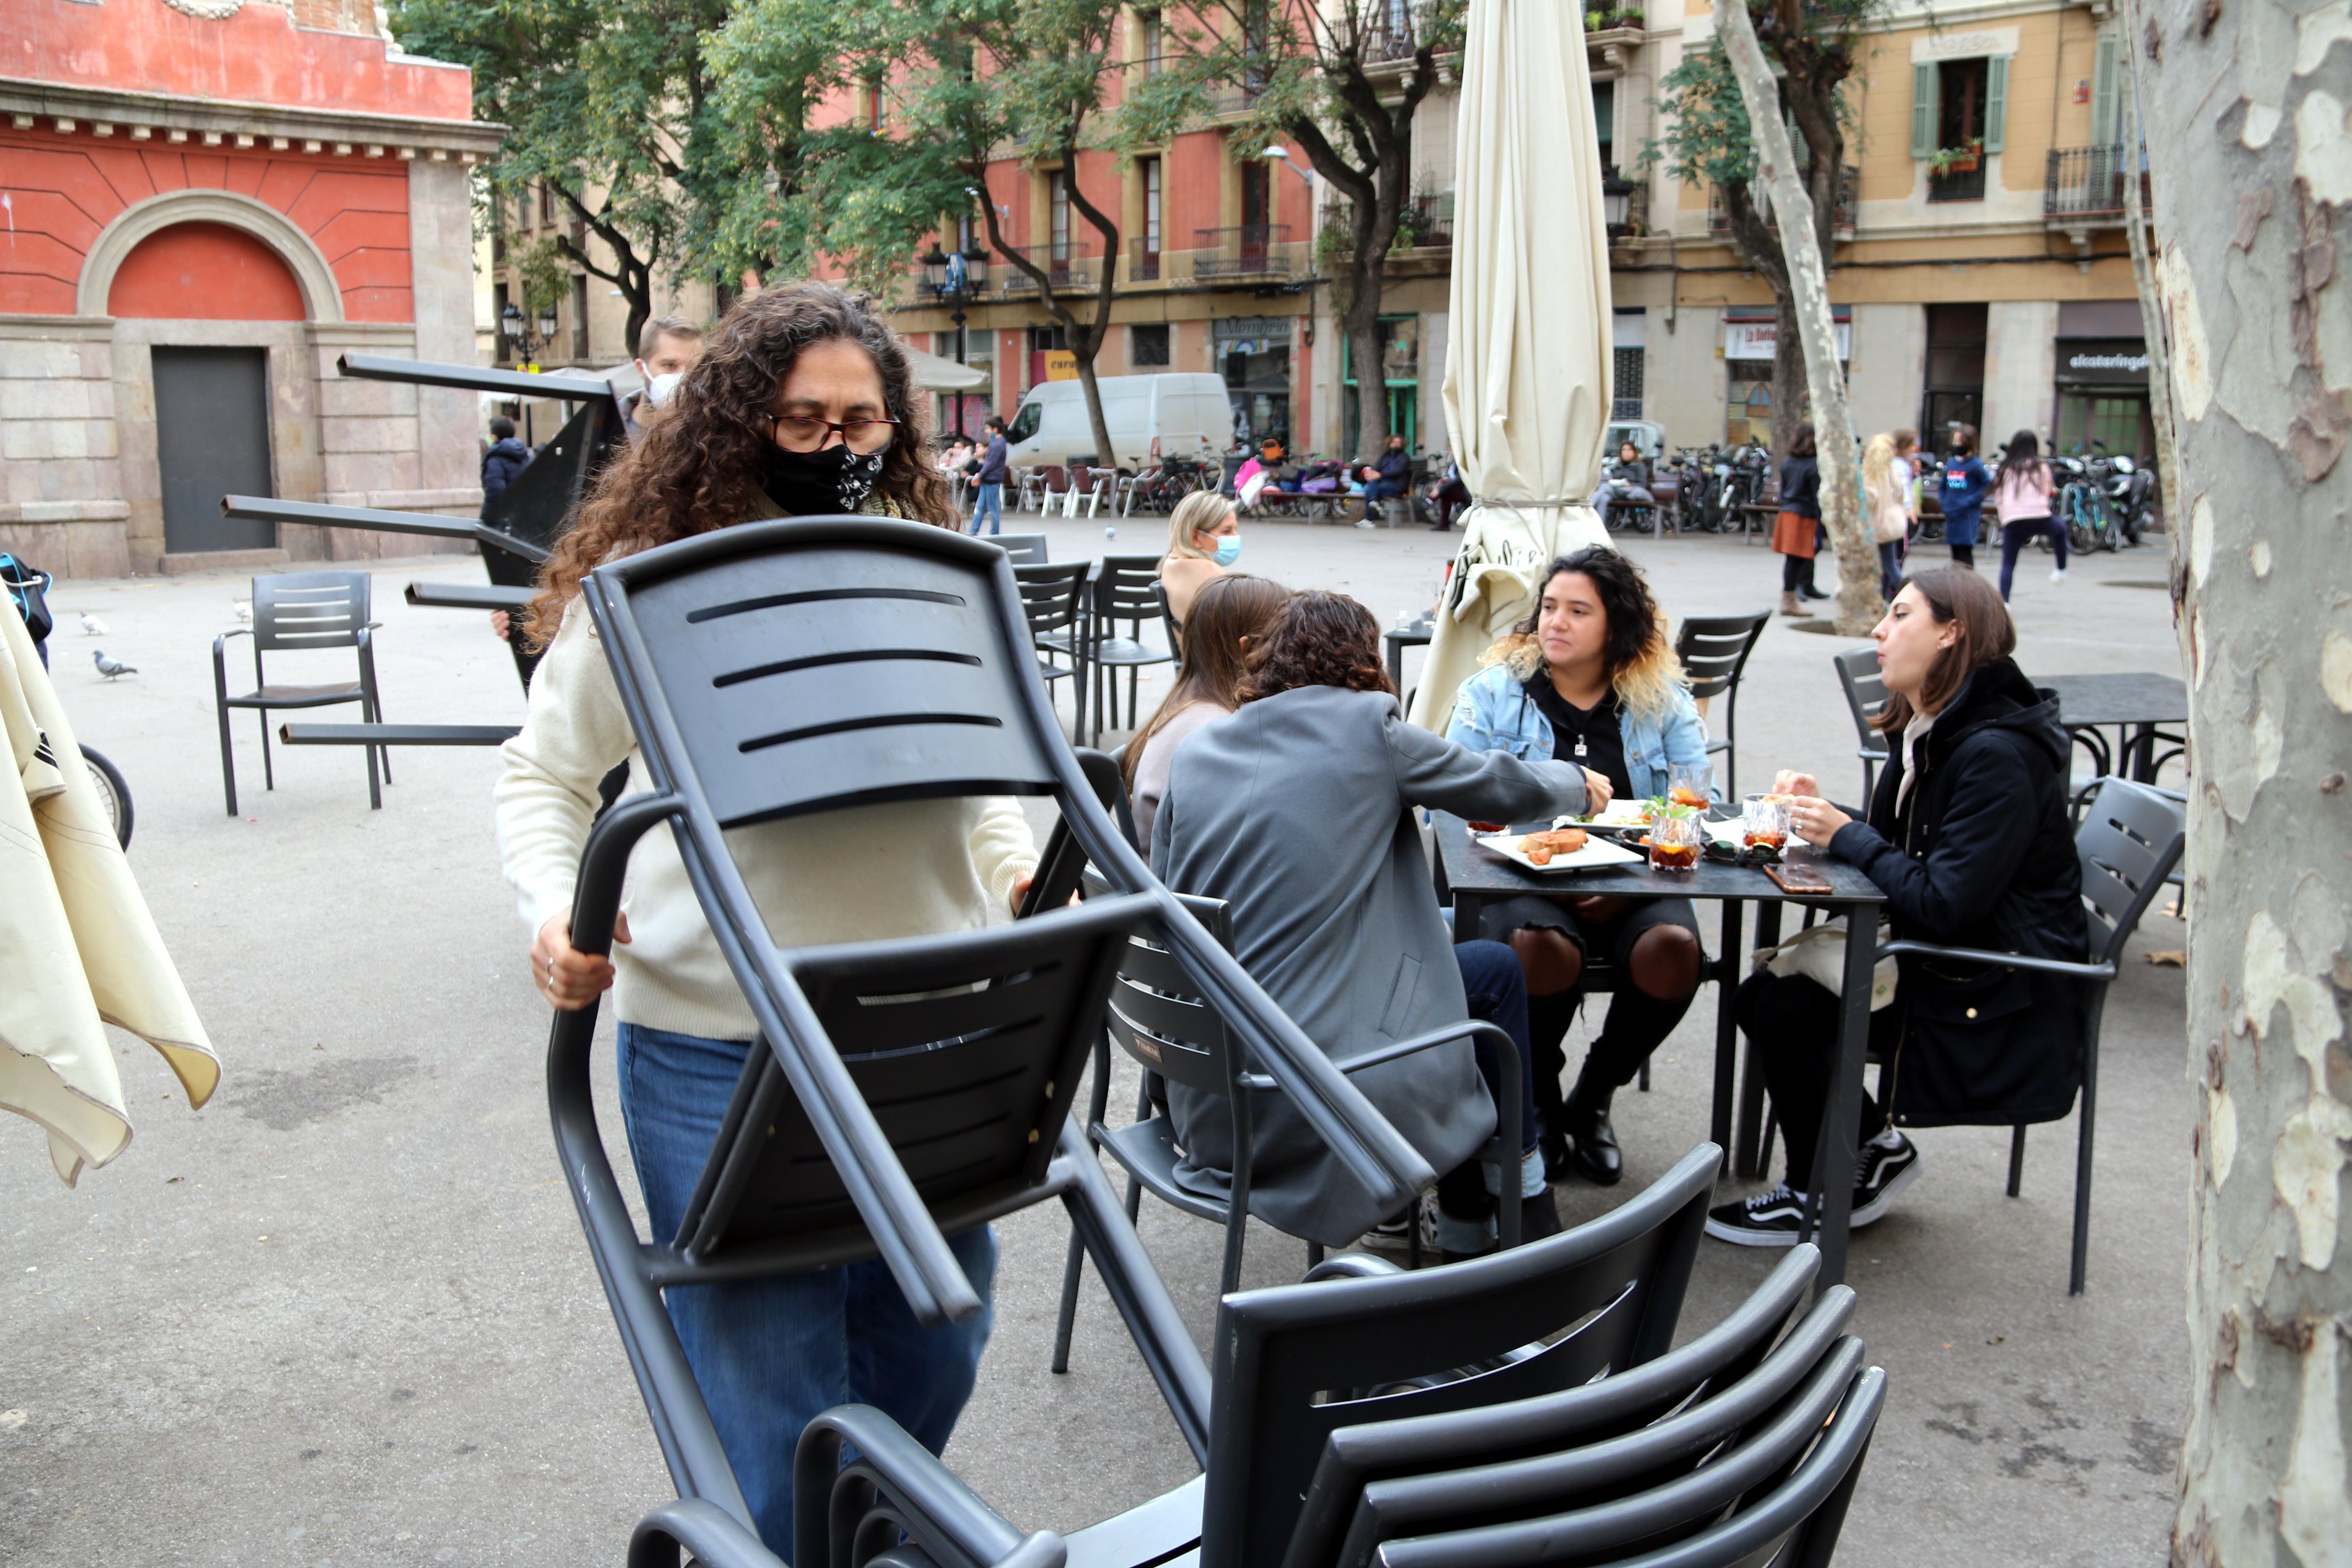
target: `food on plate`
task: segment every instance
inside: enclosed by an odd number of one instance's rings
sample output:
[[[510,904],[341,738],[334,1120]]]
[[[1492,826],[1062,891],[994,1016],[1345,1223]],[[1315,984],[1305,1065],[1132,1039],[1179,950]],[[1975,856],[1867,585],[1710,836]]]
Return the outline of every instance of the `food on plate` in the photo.
[[[1588,842],[1588,836],[1583,830],[1571,828],[1552,830],[1524,835],[1519,841],[1519,850],[1531,862],[1538,866],[1548,865],[1555,856],[1573,854],[1582,849]]]

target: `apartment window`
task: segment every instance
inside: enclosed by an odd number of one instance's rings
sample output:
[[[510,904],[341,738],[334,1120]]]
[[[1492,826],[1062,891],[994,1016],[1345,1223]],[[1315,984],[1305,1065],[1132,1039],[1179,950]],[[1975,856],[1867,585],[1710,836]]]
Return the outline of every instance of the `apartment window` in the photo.
[[[1269,221],[1270,191],[1269,172],[1265,162],[1254,160],[1240,165],[1242,221],[1244,230],[1244,243],[1248,242],[1250,230],[1256,230],[1258,243],[1265,243],[1264,227]]]
[[[1916,63],[1914,68],[1912,157],[1931,161],[1927,198],[1931,201],[1978,200],[1985,195],[1985,162],[2003,148],[2009,58],[1995,56]]]
[[[542,226],[552,226],[555,220],[556,198],[551,185],[542,181],[538,186],[539,205],[539,223]]]
[[[1614,81],[1602,81],[1592,84],[1592,96],[1601,165],[1605,169],[1614,169],[1613,144],[1614,104]]]
[[[865,85],[866,110],[865,120],[869,131],[878,134],[884,128],[886,120],[884,85],[882,79],[870,79]]]
[[[1070,258],[1070,206],[1067,171],[1056,171],[1049,178],[1049,199],[1051,257],[1055,262],[1065,262]]]
[[[1162,248],[1162,193],[1163,163],[1160,157],[1148,157],[1139,161],[1142,199],[1142,226],[1146,252],[1156,256]]]
[[[1140,65],[1147,75],[1157,74],[1161,70],[1164,42],[1161,14],[1155,9],[1138,12],[1136,22],[1137,52]]]
[[[571,312],[571,329],[572,358],[584,363],[590,358],[588,278],[583,274],[574,274],[572,280]]]
[[[2091,140],[2093,144],[2103,146],[2117,143],[2120,140],[2118,36],[2110,32],[2098,37],[2095,50]]]
[[[1617,419],[1638,419],[1643,418],[1645,348],[1637,347],[1617,347],[1612,350],[1612,375],[1614,389],[1611,417]],[[1614,461],[1615,453],[1606,455]]]
[[[1170,327],[1165,323],[1136,324],[1130,328],[1129,361],[1132,367],[1165,367],[1171,364]]]

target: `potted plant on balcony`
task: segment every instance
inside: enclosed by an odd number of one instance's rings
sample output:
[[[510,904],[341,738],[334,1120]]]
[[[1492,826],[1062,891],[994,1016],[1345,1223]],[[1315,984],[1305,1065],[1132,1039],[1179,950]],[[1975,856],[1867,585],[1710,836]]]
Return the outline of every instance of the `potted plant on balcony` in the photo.
[[[1929,158],[1931,177],[1940,177],[1947,174],[1973,172],[1979,168],[1983,149],[1983,140],[1980,136],[1971,138],[1960,146],[1940,149]]]
[[[1599,32],[1605,29],[1610,16],[1605,10],[1587,10],[1584,17],[1586,30],[1590,32]]]
[[[1619,11],[1611,20],[1609,25],[1613,29],[1641,30],[1645,25],[1645,14],[1639,10],[1629,9]]]

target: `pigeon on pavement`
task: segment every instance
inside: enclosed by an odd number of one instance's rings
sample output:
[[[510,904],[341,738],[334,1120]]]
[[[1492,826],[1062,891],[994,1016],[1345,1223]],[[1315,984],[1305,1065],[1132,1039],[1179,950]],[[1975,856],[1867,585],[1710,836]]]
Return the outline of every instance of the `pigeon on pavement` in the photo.
[[[110,658],[102,650],[94,650],[94,664],[99,672],[110,680],[123,674],[137,673],[137,668]]]
[[[108,635],[110,628],[89,613],[85,612],[79,615],[79,623],[86,635],[94,637]]]
[[[234,612],[237,620],[242,623],[249,623],[252,619],[252,609],[249,601],[235,600],[233,604]]]

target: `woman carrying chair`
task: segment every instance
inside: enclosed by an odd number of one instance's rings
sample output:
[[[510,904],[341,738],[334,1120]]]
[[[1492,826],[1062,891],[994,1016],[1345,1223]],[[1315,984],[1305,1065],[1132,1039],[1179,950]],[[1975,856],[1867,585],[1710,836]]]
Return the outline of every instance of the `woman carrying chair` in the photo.
[[[629,1143],[654,1234],[675,1235],[759,1032],[667,832],[653,832],[637,846],[613,961],[580,952],[569,941],[574,885],[605,773],[628,763],[628,795],[651,787],[624,707],[580,596],[582,577],[603,562],[724,526],[778,516],[868,513],[958,528],[943,477],[926,455],[921,405],[889,325],[851,294],[814,282],[773,288],[737,305],[677,390],[675,412],[605,469],[577,525],[558,546],[530,613],[530,636],[543,647],[524,731],[507,745],[496,811],[504,867],[533,932],[530,973],[553,1007],[577,1010],[614,987],[619,1022],[615,1066]],[[921,1327],[881,1260],[812,1272],[668,1290],[665,1301],[732,1468],[769,1546],[791,1551],[793,1456],[803,1426],[822,1410],[853,1401],[882,1406],[935,1453],[942,1449],[971,1392],[992,1314],[935,1328]],[[1011,799],[961,798],[891,804],[770,821],[732,830],[733,852],[778,945],[790,947],[975,930],[1019,898],[1037,863],[1025,816]],[[949,1239],[983,1303],[992,1286],[997,1245],[986,1226]]]
[[[1911,577],[1874,632],[1888,699],[1874,725],[1891,742],[1864,819],[1824,800],[1812,775],[1782,772],[1775,790],[1794,795],[1791,826],[1803,839],[1859,868],[1885,892],[1890,937],[2075,963],[2086,956],[2081,869],[2067,811],[2068,741],[2054,698],[2032,686],[2014,663],[2015,630],[1995,588],[1967,567],[1943,567]],[[1918,1172],[1919,1152],[1895,1125],[2019,1124],[2064,1116],[2081,1082],[2084,1026],[2080,984],[2066,977],[1927,955],[1903,956],[1891,1001],[1874,1001],[1869,1043],[1882,1062],[1884,1104],[1863,1095],[1851,1225],[1873,1224]],[[1787,1178],[1770,1191],[1711,1211],[1707,1234],[1741,1246],[1784,1247],[1796,1243],[1812,1175],[1821,1114],[1837,1045],[1839,995],[1779,963],[1753,973],[1736,994],[1736,1016],[1758,1055],[1787,1150]]]

